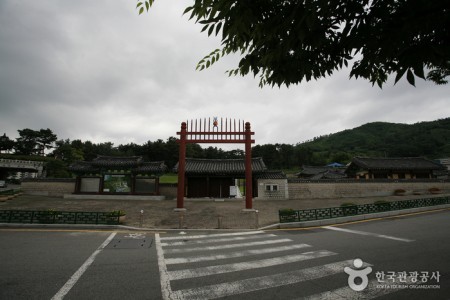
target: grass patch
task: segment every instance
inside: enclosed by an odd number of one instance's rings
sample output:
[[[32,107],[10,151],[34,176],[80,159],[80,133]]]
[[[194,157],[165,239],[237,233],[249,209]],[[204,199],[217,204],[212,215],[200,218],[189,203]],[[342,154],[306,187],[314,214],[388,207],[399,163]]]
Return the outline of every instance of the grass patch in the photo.
[[[167,173],[160,177],[160,181],[158,182],[163,183],[174,184],[178,183],[178,175],[174,173]]]

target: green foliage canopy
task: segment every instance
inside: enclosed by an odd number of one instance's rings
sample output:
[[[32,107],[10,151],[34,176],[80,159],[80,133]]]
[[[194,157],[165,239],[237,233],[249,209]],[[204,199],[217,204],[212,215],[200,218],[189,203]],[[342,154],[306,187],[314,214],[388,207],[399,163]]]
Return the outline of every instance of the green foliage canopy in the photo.
[[[221,35],[222,48],[213,51],[198,63],[197,69],[202,70],[209,67],[223,56],[232,53],[239,53],[241,57],[238,68],[227,71],[229,75],[246,75],[250,73],[260,76],[260,85],[290,85],[321,78],[347,66],[351,68],[350,77],[363,78],[381,87],[387,80],[389,75],[395,75],[395,83],[405,75],[408,82],[414,86],[416,77],[430,80],[438,84],[448,83],[445,78],[450,75],[450,9],[448,1],[410,0],[368,0],[352,1],[330,0],[295,0],[291,1],[269,0],[195,0],[193,4],[185,9],[185,14],[190,14],[190,18],[203,25],[202,31],[210,35]],[[140,14],[149,9],[154,0],[138,0],[137,7]]]
[[[18,130],[20,137],[16,139],[14,146],[15,151],[17,154],[28,155],[44,155],[44,150],[53,148],[53,143],[57,140],[57,136],[50,129],[46,129],[34,130],[27,128],[22,130]]]

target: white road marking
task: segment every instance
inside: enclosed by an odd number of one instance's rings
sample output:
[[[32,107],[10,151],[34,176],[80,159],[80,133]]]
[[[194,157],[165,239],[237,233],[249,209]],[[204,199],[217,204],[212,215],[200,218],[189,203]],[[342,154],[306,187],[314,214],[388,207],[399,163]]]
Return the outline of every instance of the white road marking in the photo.
[[[233,237],[221,238],[213,239],[201,240],[203,239],[190,241],[191,240],[185,241],[179,241],[175,242],[161,243],[161,246],[165,247],[168,246],[182,246],[194,244],[203,244],[210,243],[225,242],[229,242],[243,240],[255,239],[259,239],[271,237],[275,237],[277,235],[271,234],[257,234],[259,235],[247,236],[241,236]]]
[[[231,282],[189,289],[173,291],[178,297],[185,299],[212,299],[234,295],[250,292],[297,283],[320,278],[340,273],[343,273],[343,268],[352,265],[353,259],[304,269],[278,274],[247,279]]]
[[[349,286],[345,286],[337,289],[309,296],[300,298],[297,300],[321,300],[325,299],[342,300],[351,300],[368,299],[372,299],[405,289],[397,287],[401,285],[409,285],[418,283],[413,283],[409,280],[404,283],[395,282],[379,283],[378,280],[370,280],[367,288],[361,291],[356,291],[352,290]]]
[[[184,240],[195,239],[204,238],[215,237],[232,236],[245,235],[260,234],[265,232],[263,231],[249,231],[247,232],[235,232],[231,233],[213,234],[207,235],[183,236],[163,237],[160,238],[161,241],[174,240]]]
[[[207,256],[184,257],[174,258],[165,258],[166,265],[175,264],[192,263],[206,261],[212,261],[224,259],[234,258],[255,255],[273,253],[277,252],[286,251],[311,247],[311,245],[305,244],[297,244],[293,245],[284,246],[268,248],[241,251],[224,254],[219,254]]]
[[[83,264],[71,277],[64,285],[51,299],[54,300],[58,300],[63,299],[68,292],[69,292],[79,279],[94,261],[96,257],[111,241],[115,236],[117,232],[113,232],[91,255]]]
[[[368,232],[355,230],[352,230],[339,227],[328,226],[324,226],[321,228],[338,231],[356,234],[368,236],[373,236],[375,237],[388,239],[405,242],[413,242],[414,240],[409,239],[401,238],[385,235]]]
[[[145,239],[146,237],[146,235],[142,233],[129,233],[129,234],[124,236],[124,238],[139,239]]]
[[[160,276],[162,299],[165,300],[183,299],[184,298],[179,296],[181,295],[174,295],[171,288],[170,284],[170,280],[168,274],[167,268],[164,259],[163,251],[161,246],[160,237],[160,236],[157,232],[155,235],[155,245],[157,253],[158,264]]]
[[[221,274],[239,271],[248,270],[267,267],[313,259],[327,256],[336,255],[337,253],[324,250],[315,251],[292,255],[288,255],[284,256],[258,260],[236,263],[212,266],[199,268],[170,271],[168,273],[170,280],[175,280],[189,278],[193,278],[212,275]]]
[[[292,242],[292,240],[290,239],[277,239],[275,240],[271,240],[255,242],[243,243],[235,244],[231,244],[215,246],[201,247],[188,248],[166,249],[165,252],[169,254],[174,253],[183,253],[199,251],[210,251],[222,249],[226,249],[242,247],[253,246],[266,245],[279,243]]]

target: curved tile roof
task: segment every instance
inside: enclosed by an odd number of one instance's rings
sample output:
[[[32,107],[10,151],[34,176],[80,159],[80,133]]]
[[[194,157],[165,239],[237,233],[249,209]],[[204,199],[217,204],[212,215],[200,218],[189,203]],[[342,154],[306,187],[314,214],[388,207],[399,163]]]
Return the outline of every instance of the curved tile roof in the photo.
[[[81,161],[77,161],[69,166],[68,169],[69,171],[76,172],[95,173],[99,171],[99,168],[93,166],[88,162]]]
[[[103,169],[115,169],[124,170],[122,169],[130,170],[134,173],[152,173],[156,174],[165,172],[167,168],[163,161],[149,162],[144,162],[141,156],[123,157],[99,156],[92,161],[78,161],[74,163],[68,167],[69,171],[80,173],[99,173]]]
[[[419,157],[392,158],[376,158],[360,157],[356,157],[352,159],[352,163],[360,167],[368,169],[389,170],[439,170],[443,168],[443,166],[437,163],[427,159]]]
[[[139,166],[137,168],[133,169],[134,172],[139,173],[160,173],[166,171],[167,167],[163,161],[158,161],[160,162],[144,162]]]
[[[141,156],[120,157],[108,156],[98,156],[90,163],[94,166],[105,167],[111,167],[115,168],[118,167],[127,168],[136,167],[141,164],[143,160]]]
[[[287,179],[286,175],[281,171],[264,171],[266,172],[259,173],[254,176],[257,179]]]
[[[185,173],[188,174],[241,174],[245,173],[245,159],[206,159],[190,158],[186,158],[186,166]],[[267,168],[263,161],[261,157],[257,158],[252,158],[252,172],[255,173],[260,172],[264,172]],[[175,172],[179,171],[178,170],[178,162],[174,168]]]

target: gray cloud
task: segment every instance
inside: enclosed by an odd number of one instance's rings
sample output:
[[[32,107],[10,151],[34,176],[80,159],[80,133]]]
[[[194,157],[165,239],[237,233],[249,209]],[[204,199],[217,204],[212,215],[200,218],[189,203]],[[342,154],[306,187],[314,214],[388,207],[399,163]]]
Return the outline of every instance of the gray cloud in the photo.
[[[201,26],[182,16],[185,4],[179,1],[156,1],[148,15],[137,16],[133,1],[53,1],[18,1],[7,0],[0,3],[0,132],[16,138],[18,128],[50,128],[61,138],[89,140],[96,142],[113,141],[116,145],[130,142],[143,143],[148,140],[165,139],[176,134],[183,120],[215,116],[242,119],[251,121],[257,143],[296,143],[321,135],[339,131],[375,121],[411,123],[450,116],[449,100],[450,86],[438,86],[425,82],[418,82],[415,88],[402,81],[395,85],[388,85],[382,90],[365,81],[348,79],[348,71],[344,70],[324,79],[286,88],[258,88],[258,78],[228,77],[224,72],[237,66],[238,58],[233,56],[223,58],[210,69],[200,72],[195,71],[196,64],[202,57],[220,46],[220,40],[200,33]]]

